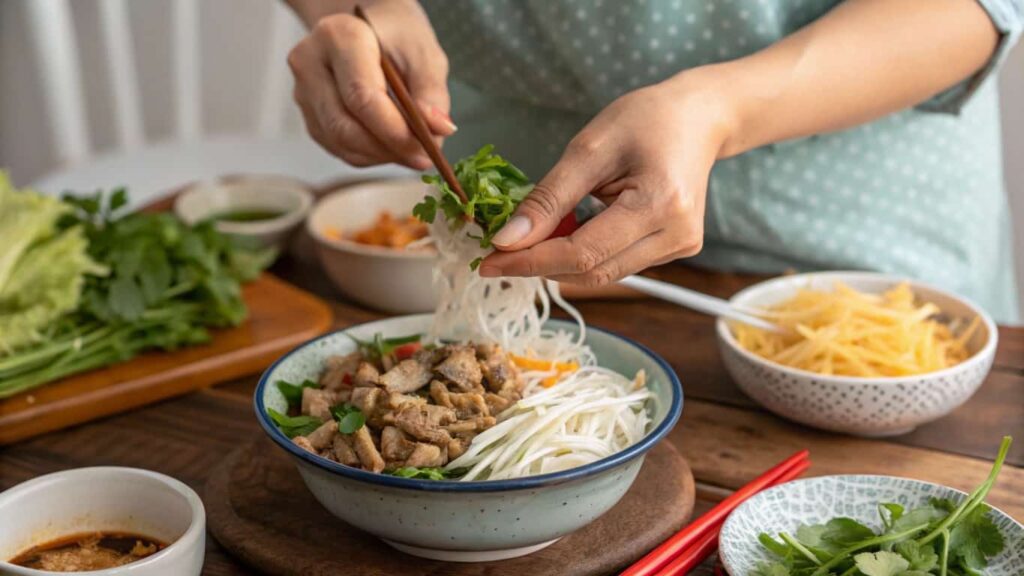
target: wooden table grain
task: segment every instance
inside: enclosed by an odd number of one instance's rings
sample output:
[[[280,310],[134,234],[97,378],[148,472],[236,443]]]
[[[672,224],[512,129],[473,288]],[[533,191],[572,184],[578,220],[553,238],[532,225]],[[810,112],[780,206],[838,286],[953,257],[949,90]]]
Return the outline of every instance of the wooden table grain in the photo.
[[[814,464],[808,474],[875,473],[915,477],[969,490],[984,478],[1000,438],[1007,433],[1019,439],[990,501],[1017,518],[1024,518],[1024,390],[1024,329],[1000,327],[1000,345],[994,370],[976,395],[953,414],[901,437],[873,440],[822,432],[782,420],[764,411],[742,394],[727,375],[716,348],[711,318],[647,298],[622,300],[585,300],[577,303],[589,323],[638,339],[666,358],[683,380],[686,400],[682,419],[668,438],[690,462],[699,486],[695,514],[700,514],[730,492],[788,454],[805,447],[810,448]],[[0,490],[47,472],[92,465],[117,465],[143,467],[172,475],[198,489],[224,454],[259,432],[250,410],[256,374],[207,390],[97,422],[39,437],[0,450]],[[381,317],[378,313],[355,306],[340,296],[308,260],[290,256],[275,266],[275,273],[331,301],[338,328]],[[728,296],[760,278],[696,270],[678,265],[654,269],[650,275],[720,296]],[[209,539],[204,574],[214,576],[256,573],[232,559],[213,539]],[[711,575],[710,561],[693,573]]]

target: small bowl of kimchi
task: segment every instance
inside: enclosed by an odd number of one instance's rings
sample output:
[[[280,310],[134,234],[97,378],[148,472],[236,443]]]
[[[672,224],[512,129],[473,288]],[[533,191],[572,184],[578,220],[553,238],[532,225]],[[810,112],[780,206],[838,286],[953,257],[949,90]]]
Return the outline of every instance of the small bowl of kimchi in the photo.
[[[432,312],[437,302],[437,294],[433,286],[433,276],[437,255],[429,243],[426,225],[412,217],[412,208],[428,194],[430,188],[417,178],[374,181],[347,187],[328,194],[317,203],[307,220],[307,231],[315,240],[318,259],[331,281],[343,294],[366,306],[392,313]]]
[[[716,328],[720,349],[727,371],[746,394],[777,415],[817,428],[869,437],[900,435],[944,416],[966,402],[982,384],[993,362],[998,336],[995,323],[985,311],[967,299],[918,281],[871,272],[821,272],[777,277],[742,290],[729,300],[734,306],[769,319],[785,329],[778,335],[719,319]]]

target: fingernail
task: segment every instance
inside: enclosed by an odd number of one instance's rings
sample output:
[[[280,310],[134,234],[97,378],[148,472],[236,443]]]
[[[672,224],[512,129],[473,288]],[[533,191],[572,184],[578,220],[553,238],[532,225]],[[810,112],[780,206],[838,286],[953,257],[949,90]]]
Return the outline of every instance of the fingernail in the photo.
[[[501,274],[501,269],[493,266],[483,265],[478,269],[479,276],[487,278],[499,277]]]
[[[506,223],[493,238],[493,244],[500,246],[509,246],[523,239],[528,235],[532,228],[532,223],[530,219],[524,216],[517,215]]]
[[[453,133],[457,131],[458,129],[457,125],[453,122],[450,116],[437,107],[433,107],[434,113],[442,120],[449,130]]]

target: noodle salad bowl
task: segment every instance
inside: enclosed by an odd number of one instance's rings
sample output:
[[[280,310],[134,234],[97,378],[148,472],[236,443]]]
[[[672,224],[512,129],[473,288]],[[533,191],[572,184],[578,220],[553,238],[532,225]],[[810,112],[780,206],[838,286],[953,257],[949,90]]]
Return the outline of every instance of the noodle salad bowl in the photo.
[[[586,340],[601,366],[631,376],[642,369],[646,374],[645,384],[651,395],[645,406],[650,421],[645,435],[627,448],[591,463],[561,471],[501,480],[428,480],[377,473],[343,465],[300,448],[283,433],[266,414],[268,408],[284,412],[288,402],[275,384],[279,379],[291,382],[316,379],[327,356],[352,352],[356,347],[350,336],[370,340],[376,333],[388,337],[428,332],[433,315],[413,315],[372,322],[322,336],[301,345],[273,364],[261,377],[254,398],[257,419],[270,438],[293,459],[310,492],[328,510],[343,521],[379,537],[403,552],[438,560],[475,562],[505,559],[532,553],[583,527],[609,510],[622,498],[637,477],[646,453],[672,429],[681,414],[683,398],[681,383],[667,363],[642,345],[605,331],[588,328]],[[577,334],[577,324],[552,320],[544,326]]]
[[[979,324],[965,344],[967,359],[945,369],[907,376],[869,377],[819,374],[770,361],[742,347],[727,322],[719,318],[716,327],[718,343],[727,370],[740,388],[750,397],[779,416],[817,428],[869,437],[893,436],[910,432],[918,426],[945,416],[967,401],[982,384],[993,362],[998,336],[995,323],[982,309],[968,300],[920,282],[881,274],[864,272],[820,272],[779,277],[744,289],[731,298],[732,305],[747,309],[768,307],[791,298],[801,288],[828,291],[838,282],[860,292],[879,294],[905,281],[917,299],[937,305],[944,317],[968,324],[977,319]]]

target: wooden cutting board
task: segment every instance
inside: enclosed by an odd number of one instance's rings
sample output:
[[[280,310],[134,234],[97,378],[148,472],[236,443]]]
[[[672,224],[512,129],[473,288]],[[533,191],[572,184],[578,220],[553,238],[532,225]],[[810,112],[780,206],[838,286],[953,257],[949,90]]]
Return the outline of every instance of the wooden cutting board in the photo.
[[[531,555],[503,561],[476,563],[450,563],[423,559],[400,553],[377,538],[352,527],[334,517],[313,498],[287,455],[263,436],[235,450],[209,476],[203,498],[207,511],[209,528],[214,537],[238,559],[264,573],[282,576],[352,574],[363,576],[444,575],[449,576],[567,576],[617,573],[678,530],[690,518],[694,504],[694,481],[688,464],[670,443],[662,441],[649,452],[634,485],[614,508],[586,527]]]
[[[261,371],[284,352],[328,329],[332,321],[332,310],[320,299],[269,274],[264,274],[243,287],[243,296],[249,309],[249,318],[237,327],[214,331],[210,343],[171,352],[150,352],[127,362],[76,375],[0,401],[0,445],[124,411],[231,379]]]

